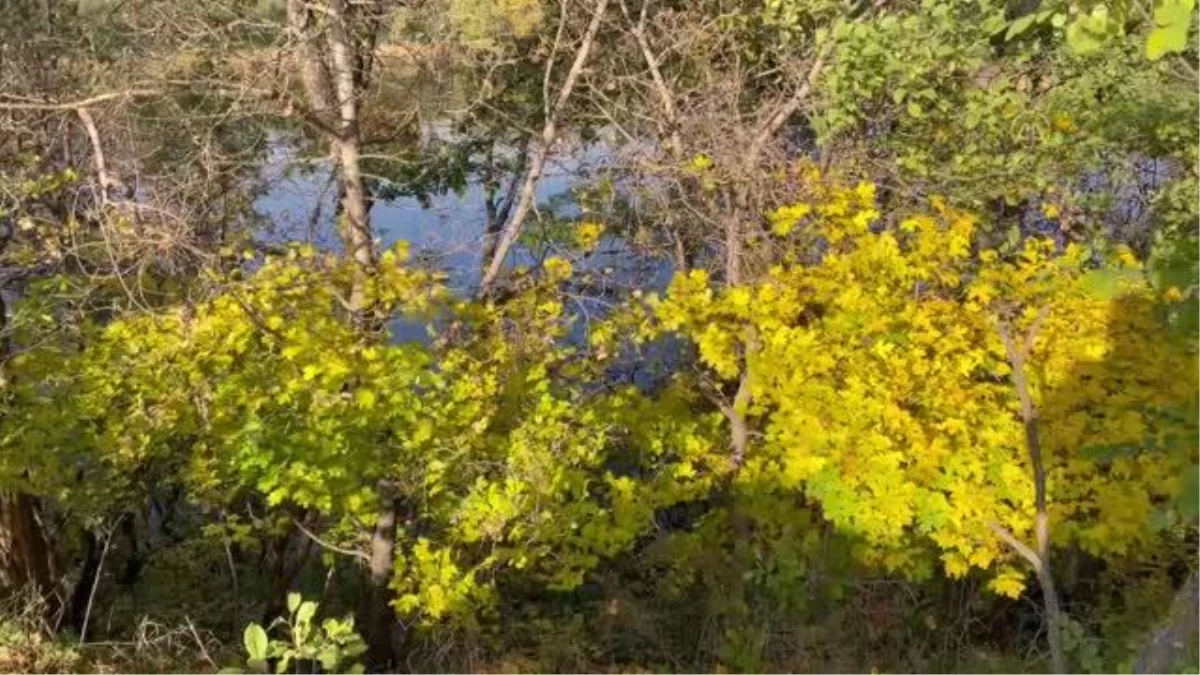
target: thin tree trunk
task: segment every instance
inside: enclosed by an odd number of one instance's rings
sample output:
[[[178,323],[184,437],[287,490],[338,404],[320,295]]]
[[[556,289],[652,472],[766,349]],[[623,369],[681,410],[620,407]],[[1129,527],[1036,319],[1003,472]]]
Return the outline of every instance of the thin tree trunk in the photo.
[[[632,21],[632,31],[651,76],[652,83],[661,103],[666,127],[667,147],[670,154],[677,159],[681,158],[683,153],[683,145],[680,133],[678,116],[674,97],[663,76],[659,62],[652,50],[645,32],[646,21],[650,2],[646,0],[642,4],[637,22],[633,23],[625,1],[621,0],[621,9],[627,20]]]
[[[390,584],[394,563],[399,501],[392,493],[392,485],[382,480],[376,491],[383,496],[371,540],[368,564],[368,586],[361,609],[364,638],[368,646],[367,659],[374,669],[383,670],[396,665],[403,637],[392,606]]]
[[[360,50],[373,48],[374,39],[363,42],[354,39],[346,0],[326,0],[323,34],[327,53],[320,51],[316,37],[305,34],[315,23],[304,0],[288,0],[289,24],[301,43],[302,77],[312,108],[316,111],[330,111],[323,117],[336,132],[327,134],[340,185],[339,233],[347,256],[355,263],[356,271],[350,290],[349,309],[356,327],[366,336],[379,329],[382,317],[376,316],[366,298],[366,288],[377,254],[369,220],[369,205],[360,164],[359,97],[368,80],[371,60]],[[380,481],[377,492],[381,508],[372,537],[366,590],[361,599],[361,623],[368,646],[368,661],[374,669],[385,669],[398,661],[397,631],[399,627],[391,602],[390,584],[394,560],[396,527],[395,496],[387,479]],[[377,30],[382,23],[377,15],[369,16],[370,29]],[[367,11],[378,11],[373,4]]]
[[[358,314],[366,311],[365,302],[366,277],[375,260],[374,244],[368,218],[367,199],[360,167],[360,143],[358,109],[358,94],[355,83],[355,66],[346,18],[345,0],[329,0],[329,39],[331,58],[338,102],[340,137],[334,142],[343,184],[343,221],[340,225],[343,241],[349,256],[357,263],[359,270],[352,288],[350,300],[351,311]]]
[[[635,23],[625,2],[621,0],[620,5],[622,13],[632,26],[631,30],[651,77],[651,82],[660,102],[664,121],[662,134],[666,139],[664,145],[671,159],[678,163],[684,160],[684,146],[680,129],[680,124],[674,95],[662,74],[660,63],[652,49],[645,31],[650,0],[644,0]],[[667,228],[671,238],[676,272],[686,272],[690,267],[687,242],[683,230],[669,222]],[[686,190],[697,182],[693,179],[680,186],[681,196],[686,198]]]
[[[740,470],[746,459],[749,443],[749,424],[746,418],[746,411],[751,402],[750,377],[748,362],[742,372],[737,389],[732,403],[727,404],[720,401],[720,407],[730,424],[731,461],[735,471]]]
[[[79,580],[75,583],[71,596],[67,616],[67,623],[78,633],[82,628],[92,585],[99,570],[101,545],[100,540],[89,529],[84,535],[85,554]]]
[[[1046,314],[1044,309],[1018,345],[1008,325],[1002,319],[998,328],[1011,367],[1011,380],[1017,392],[1025,435],[1026,445],[1034,475],[1035,497],[1035,549],[1031,551],[1010,535],[1002,537],[1030,561],[1034,568],[1042,591],[1048,642],[1054,673],[1066,673],[1065,657],[1061,640],[1062,615],[1058,596],[1053,579],[1050,551],[1050,522],[1047,505],[1046,472],[1042,455],[1038,415],[1027,379],[1025,366],[1039,327]]]
[[[557,123],[570,98],[576,82],[582,72],[598,31],[609,0],[596,0],[593,16],[577,49],[574,60],[552,106],[548,109],[542,131],[532,152],[528,170],[513,214],[503,228],[480,282],[480,295],[489,295],[502,270],[511,248],[520,236],[525,222],[535,205],[537,186],[544,170],[545,163],[558,134]],[[553,53],[550,58],[552,66]]]
[[[519,156],[518,162],[504,196],[500,202],[496,204],[494,191],[487,196],[486,206],[486,225],[481,262],[486,272],[486,267],[494,256],[498,238],[506,221],[511,213],[520,182],[525,172],[529,157],[527,141]]]

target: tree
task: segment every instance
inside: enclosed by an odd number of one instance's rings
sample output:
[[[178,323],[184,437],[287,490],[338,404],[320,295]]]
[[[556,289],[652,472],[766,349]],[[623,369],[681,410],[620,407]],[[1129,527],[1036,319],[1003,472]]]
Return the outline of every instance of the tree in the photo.
[[[815,184],[809,201],[774,212],[777,234],[826,245],[815,260],[798,251],[759,282],[714,292],[702,271],[679,277],[654,310],[663,328],[680,333],[696,345],[700,359],[720,381],[749,383],[750,398],[734,401],[753,425],[743,458],[736,449],[731,461],[744,464],[739,480],[766,480],[804,495],[835,525],[864,539],[867,558],[889,568],[924,575],[935,558],[948,575],[959,578],[973,568],[990,570],[992,590],[1015,598],[1025,586],[1013,555],[1029,560],[1043,588],[1054,668],[1065,669],[1057,624],[1061,621],[1049,558],[1051,546],[1076,541],[1099,556],[1120,555],[1155,535],[1147,525],[1153,513],[1180,492],[1179,472],[1195,458],[1194,419],[1195,382],[1177,376],[1179,358],[1196,359],[1190,345],[1181,356],[1135,342],[1153,339],[1159,301],[1141,273],[1120,273],[1120,264],[1137,266],[1126,251],[1117,268],[1093,268],[1091,255],[1075,244],[1061,251],[1052,241],[1032,239],[1011,259],[989,249],[974,250],[975,220],[944,206],[880,232],[872,185],[848,189]],[[1095,449],[1112,444],[1146,451],[1098,462]],[[1032,532],[1036,545],[1022,543]]]

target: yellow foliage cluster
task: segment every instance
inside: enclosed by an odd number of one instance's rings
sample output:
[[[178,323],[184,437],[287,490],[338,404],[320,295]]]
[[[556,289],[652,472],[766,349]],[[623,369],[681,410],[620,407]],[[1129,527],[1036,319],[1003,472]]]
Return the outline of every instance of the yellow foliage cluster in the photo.
[[[1044,439],[1055,542],[1075,542],[1097,555],[1122,555],[1151,536],[1151,514],[1179,492],[1181,475],[1195,459],[1196,359],[1193,347],[1165,350],[1153,291],[1128,251],[1119,251],[1108,265],[1098,264],[1080,247],[1033,237],[1016,254],[976,249],[974,218],[934,200],[929,213],[905,219],[894,229],[877,228],[873,187],[816,186],[811,201],[780,208],[767,215],[777,234],[787,235],[803,221],[803,234],[824,249],[817,262],[804,265],[798,256],[775,267],[754,283],[717,290],[700,270],[677,276],[664,298],[651,300],[659,328],[686,335],[715,376],[733,383],[746,376],[753,396],[746,413],[762,432],[738,480],[773,484],[801,492],[836,526],[863,539],[873,560],[916,573],[921,561],[912,555],[914,538],[931,543],[947,575],[960,576],[975,568],[993,571],[991,588],[1007,596],[1021,593],[1023,574],[1010,565],[1016,558],[992,531],[999,525],[1028,540],[1034,520],[1033,476],[1009,360],[999,335],[1002,326],[1031,341],[1027,367]]]

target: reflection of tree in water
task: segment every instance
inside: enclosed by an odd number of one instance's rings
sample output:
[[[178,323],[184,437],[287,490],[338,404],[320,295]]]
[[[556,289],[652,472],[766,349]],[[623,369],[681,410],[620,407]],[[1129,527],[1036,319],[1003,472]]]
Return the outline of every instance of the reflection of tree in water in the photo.
[[[1148,673],[1163,669],[1183,654],[1179,646],[1195,645],[1196,613],[1177,609],[1194,605],[1195,530],[1183,520],[1194,517],[1197,450],[1197,407],[1200,402],[1195,339],[1168,331],[1165,305],[1146,294],[1128,294],[1113,299],[1106,314],[1072,313],[1073,329],[1047,332],[1044,340],[1080,340],[1083,352],[1046,348],[1047,358],[1031,362],[1031,378],[1042,385],[1039,409],[1048,464],[1053,535],[1057,542],[1073,541],[1074,547],[1059,554],[1062,562],[1056,567],[1068,616],[1072,594],[1091,599],[1107,590],[1081,587],[1077,582],[1081,566],[1120,569],[1124,556],[1157,547],[1164,570],[1129,570],[1129,574],[1166,573],[1174,586],[1192,594],[1191,602],[1155,608],[1160,613],[1172,612],[1170,639],[1157,632],[1138,662]],[[1094,341],[1080,337],[1094,333]]]

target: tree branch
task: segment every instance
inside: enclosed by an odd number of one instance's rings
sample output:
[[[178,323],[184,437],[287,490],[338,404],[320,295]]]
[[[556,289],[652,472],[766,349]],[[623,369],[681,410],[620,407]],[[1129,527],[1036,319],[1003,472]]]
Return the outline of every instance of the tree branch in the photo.
[[[369,557],[364,552],[344,548],[331,544],[323,540],[305,527],[297,520],[293,522],[297,528],[314,542],[326,549],[340,554],[347,555],[368,561]]]
[[[499,275],[510,250],[519,237],[525,221],[535,205],[537,187],[552,145],[557,138],[557,123],[583,70],[599,29],[609,0],[596,0],[594,12],[586,31],[576,51],[575,57],[545,122],[537,146],[532,155],[528,171],[512,216],[502,231],[480,283],[479,295],[488,295]]]
[[[103,93],[79,100],[66,102],[42,101],[27,100],[15,95],[0,92],[0,99],[10,99],[0,101],[0,110],[59,111],[67,111],[76,110],[116,100],[154,96],[161,96],[164,92],[160,89],[131,89],[120,91]]]
[[[1033,549],[1015,537],[1009,530],[995,522],[990,522],[989,527],[996,535],[1030,563],[1036,572],[1040,573],[1042,565],[1041,560]]]

